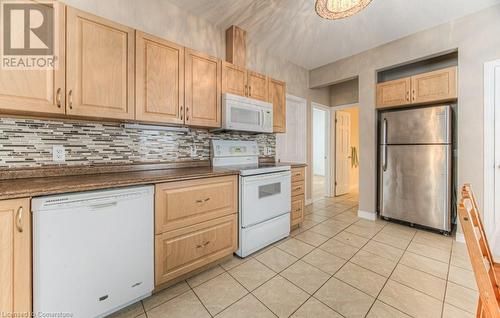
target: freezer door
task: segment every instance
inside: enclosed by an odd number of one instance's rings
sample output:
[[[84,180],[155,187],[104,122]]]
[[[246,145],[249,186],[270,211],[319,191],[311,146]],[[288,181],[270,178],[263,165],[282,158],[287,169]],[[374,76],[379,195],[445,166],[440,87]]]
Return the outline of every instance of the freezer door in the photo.
[[[451,143],[451,106],[439,106],[384,112],[381,117],[381,123],[380,127],[381,135],[381,139],[380,144],[442,144]]]
[[[451,170],[450,172],[451,145],[390,145],[388,146],[380,146],[380,151],[385,153],[385,165],[381,163],[380,194],[380,212],[381,216],[387,217],[446,231],[451,231],[450,207],[451,197]]]

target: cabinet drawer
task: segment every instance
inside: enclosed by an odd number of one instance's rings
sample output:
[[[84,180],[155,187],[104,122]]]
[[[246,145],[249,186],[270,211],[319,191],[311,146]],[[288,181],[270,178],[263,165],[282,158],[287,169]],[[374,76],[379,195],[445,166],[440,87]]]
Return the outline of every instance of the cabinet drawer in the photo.
[[[238,195],[237,176],[227,176],[185,181],[157,184],[155,194],[155,233],[160,234],[172,230],[202,222],[237,212],[237,200]]]
[[[303,168],[292,168],[291,173],[291,180],[292,182],[301,181],[305,180],[305,169]]]
[[[304,198],[302,195],[298,195],[300,196],[292,197],[291,208],[291,226],[293,226],[297,224],[302,222],[303,218],[304,210]]]
[[[292,182],[292,190],[291,195],[294,196],[300,195],[304,194],[305,182],[303,181],[298,181],[296,182]]]
[[[233,253],[237,248],[237,214],[233,214],[228,216],[158,235],[155,238],[155,284],[158,285],[162,284],[196,269]]]

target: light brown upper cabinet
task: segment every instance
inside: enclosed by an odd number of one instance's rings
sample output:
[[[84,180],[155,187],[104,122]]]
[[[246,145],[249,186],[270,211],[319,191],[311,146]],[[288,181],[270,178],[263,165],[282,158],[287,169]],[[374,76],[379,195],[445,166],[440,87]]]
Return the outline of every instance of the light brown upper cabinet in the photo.
[[[273,79],[269,79],[269,100],[273,105],[273,132],[278,133],[282,133],[286,132],[286,83],[284,82]]]
[[[17,199],[0,201],[0,284],[1,288],[0,307],[1,311],[7,315],[9,313],[17,313],[17,315],[22,316],[32,311],[32,282],[31,275],[32,271],[31,248],[31,228],[30,205],[29,199]]]
[[[154,36],[137,31],[136,36],[136,119],[140,121],[176,124],[184,124],[184,111],[183,107],[184,99],[184,47],[178,45]]]
[[[213,127],[221,127],[221,61],[216,58],[207,55],[190,49],[186,49],[185,56],[185,123],[190,126]]]
[[[419,103],[436,102],[454,99],[457,98],[457,67],[451,67],[449,68],[412,76],[412,103]]]
[[[420,74],[409,77],[391,81],[384,82],[377,84],[377,108],[382,108],[415,104],[421,104],[453,100],[457,98],[457,66],[447,68],[435,71]]]
[[[251,71],[247,71],[247,77],[248,93],[247,95],[248,97],[264,101],[268,101],[269,97],[268,77],[264,75]]]
[[[67,6],[67,34],[66,75],[67,103],[66,112],[71,115],[115,119],[134,119],[134,29],[133,29]]]
[[[247,96],[247,72],[245,68],[223,61],[222,64],[222,93],[229,93],[242,96]]]
[[[264,101],[269,101],[269,81],[267,76],[251,71],[239,66],[237,66],[228,62],[222,62],[222,93],[229,93],[237,95],[244,96]]]
[[[411,78],[405,78],[396,80],[384,82],[377,85],[377,107],[387,107],[410,104]]]
[[[0,109],[9,112],[24,112],[64,114],[65,90],[65,6],[59,3],[55,3],[54,10],[54,16],[57,21],[55,30],[54,55],[57,60],[56,69],[46,70],[12,70],[0,68]]]

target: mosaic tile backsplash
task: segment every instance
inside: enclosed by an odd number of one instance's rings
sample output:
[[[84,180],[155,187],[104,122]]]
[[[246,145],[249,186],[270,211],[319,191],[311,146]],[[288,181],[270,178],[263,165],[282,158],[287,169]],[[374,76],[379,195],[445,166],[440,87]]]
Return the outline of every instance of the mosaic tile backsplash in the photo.
[[[275,157],[276,138],[274,134],[250,134],[230,132],[212,132],[201,129],[192,129],[188,132],[180,132],[124,128],[120,123],[113,124],[88,122],[73,122],[49,120],[6,118],[0,118],[0,169],[8,169],[32,167],[119,164],[146,163],[166,163],[210,159],[210,139],[228,139],[257,140],[260,150],[261,157]],[[52,160],[52,145],[61,145],[65,147],[66,161],[59,163]]]

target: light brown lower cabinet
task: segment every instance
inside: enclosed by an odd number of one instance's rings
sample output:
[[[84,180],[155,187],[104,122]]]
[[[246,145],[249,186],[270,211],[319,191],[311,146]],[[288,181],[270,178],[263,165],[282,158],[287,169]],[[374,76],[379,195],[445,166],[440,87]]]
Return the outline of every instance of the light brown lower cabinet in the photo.
[[[291,179],[292,183],[291,185],[292,189],[291,196],[291,227],[293,228],[303,223],[304,218],[305,202],[305,167],[296,167],[291,169]]]
[[[155,285],[160,286],[172,280],[232,254],[237,249],[238,176],[223,176],[184,181],[162,183],[155,186]]]
[[[232,254],[237,248],[237,214],[232,214],[227,216],[200,223],[190,226],[167,232],[156,236],[155,241],[155,283],[157,286],[211,263],[219,259]]]
[[[32,311],[32,282],[31,235],[30,199],[17,199],[13,200],[6,200],[0,201],[0,313],[15,313],[21,317],[29,317],[24,315]]]

